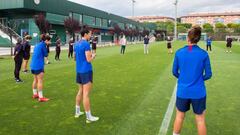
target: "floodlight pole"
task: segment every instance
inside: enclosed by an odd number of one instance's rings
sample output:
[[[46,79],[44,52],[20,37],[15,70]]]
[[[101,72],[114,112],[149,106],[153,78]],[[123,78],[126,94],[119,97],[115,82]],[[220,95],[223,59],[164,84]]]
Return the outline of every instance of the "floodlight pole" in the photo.
[[[137,2],[134,0],[132,0],[132,17],[134,17],[134,4]]]
[[[177,40],[177,8],[178,0],[176,0],[174,4],[175,6],[175,21],[174,34],[174,39]]]

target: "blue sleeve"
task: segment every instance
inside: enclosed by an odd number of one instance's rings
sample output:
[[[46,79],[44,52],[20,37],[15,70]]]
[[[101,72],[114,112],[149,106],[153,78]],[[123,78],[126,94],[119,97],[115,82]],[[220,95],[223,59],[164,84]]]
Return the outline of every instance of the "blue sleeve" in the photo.
[[[91,44],[86,43],[85,46],[85,51],[90,51],[91,50],[90,45]]]
[[[204,69],[205,73],[203,77],[204,81],[205,81],[211,78],[212,77],[212,73],[210,61],[208,54],[204,61]]]
[[[173,75],[177,78],[179,77],[179,71],[178,73],[179,69],[179,65],[177,55],[175,55],[173,66],[172,71]]]
[[[73,50],[76,54],[77,47],[77,45],[76,41],[73,45]]]
[[[76,54],[76,43],[74,43],[73,48],[73,49]]]
[[[47,48],[44,44],[42,48],[43,50],[44,57],[48,57],[48,55]]]

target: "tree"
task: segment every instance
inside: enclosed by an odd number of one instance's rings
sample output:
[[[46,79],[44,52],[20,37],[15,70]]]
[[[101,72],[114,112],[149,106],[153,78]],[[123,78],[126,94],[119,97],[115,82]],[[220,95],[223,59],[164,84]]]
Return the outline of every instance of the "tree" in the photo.
[[[64,26],[66,31],[73,37],[73,41],[75,41],[75,32],[80,31],[81,28],[80,25],[79,21],[72,18],[73,17],[69,17],[65,19],[64,22]]]
[[[37,15],[34,17],[35,21],[36,24],[41,34],[45,34],[48,33],[51,28],[51,27],[50,23],[46,20],[45,16],[41,13],[42,14]]]
[[[207,23],[206,22],[203,26],[203,31],[209,33],[213,33],[214,32],[213,27],[211,24]]]
[[[182,25],[178,26],[177,25],[177,29],[178,33],[186,33],[187,32],[187,28]]]
[[[226,26],[222,23],[216,23],[215,26],[216,32],[226,32]]]
[[[232,33],[233,32],[239,33],[240,31],[240,24],[230,23],[226,25],[228,26],[227,27],[230,29],[231,29]]]
[[[174,27],[174,23],[170,21],[166,21],[168,22],[157,22],[156,25],[157,26],[156,30],[163,30],[167,31],[167,33],[173,34]]]
[[[146,29],[145,29],[141,32],[141,36],[144,37],[147,35],[148,37],[150,33],[150,31]]]
[[[122,32],[122,30],[117,23],[115,23],[113,24],[114,32],[117,36],[117,40],[119,40],[119,37]]]
[[[165,22],[156,22],[157,28],[156,30],[167,30],[167,23]]]
[[[236,33],[240,33],[240,24],[234,24],[233,27],[234,32]]]
[[[186,28],[186,29],[190,29],[192,26],[192,24],[188,23],[182,23],[180,24]]]
[[[168,25],[167,28],[167,33],[171,35],[173,34],[174,30],[174,25]]]
[[[234,27],[234,23],[228,23],[227,26],[227,28],[233,28]]]

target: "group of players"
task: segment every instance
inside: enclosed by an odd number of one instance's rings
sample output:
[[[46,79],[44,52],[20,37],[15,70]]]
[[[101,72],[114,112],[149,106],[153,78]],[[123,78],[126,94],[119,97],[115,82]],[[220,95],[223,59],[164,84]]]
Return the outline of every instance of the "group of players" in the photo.
[[[188,33],[187,41],[187,45],[176,52],[173,65],[172,72],[174,76],[178,79],[176,103],[176,117],[174,123],[173,135],[180,135],[185,115],[186,112],[190,110],[190,106],[192,106],[195,115],[198,132],[199,135],[206,135],[207,131],[205,119],[206,107],[206,87],[204,82],[212,77],[212,73],[211,68],[210,59],[207,52],[209,48],[211,52],[211,45],[212,41],[210,37],[206,40],[207,46],[206,51],[200,48],[198,44],[201,38],[201,27],[197,26],[193,26]],[[80,105],[82,102],[85,111],[86,119],[86,123],[94,122],[99,120],[99,117],[93,116],[91,112],[89,96],[92,87],[93,79],[93,68],[91,62],[95,59],[96,55],[96,47],[93,47],[94,51],[92,51],[89,42],[92,35],[91,31],[85,29],[81,31],[82,40],[75,42],[71,41],[70,43],[71,51],[74,51],[74,56],[76,63],[76,81],[78,85],[78,91],[76,96],[75,117],[77,118],[84,114],[80,109]],[[46,102],[50,100],[43,96],[43,92],[44,62],[44,58],[48,56],[47,46],[49,46],[51,39],[49,35],[45,35],[43,34],[39,43],[35,45],[32,57],[31,66],[31,72],[33,75],[33,79],[32,88],[33,94],[32,99],[38,99],[39,102]],[[124,46],[126,46],[126,39],[124,35],[123,35],[120,41],[121,47],[121,53],[124,54],[125,50]],[[149,37],[146,35],[144,39],[144,53],[148,54]],[[171,38],[168,36],[167,43],[167,48],[169,49],[169,53],[172,54]],[[18,59],[19,52],[18,51],[18,43],[15,49],[15,59]],[[227,47],[231,48],[232,39],[227,38]],[[26,38],[26,44],[28,44],[29,38]],[[72,52],[69,52],[69,57],[72,56]],[[95,44],[97,41],[91,41]]]

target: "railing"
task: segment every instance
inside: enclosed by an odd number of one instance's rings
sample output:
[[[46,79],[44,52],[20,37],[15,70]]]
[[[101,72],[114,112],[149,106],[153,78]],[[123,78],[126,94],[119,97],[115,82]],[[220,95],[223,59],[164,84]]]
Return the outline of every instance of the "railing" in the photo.
[[[11,28],[0,23],[0,29],[9,36],[11,36],[11,34],[14,39],[20,38],[22,37]]]

